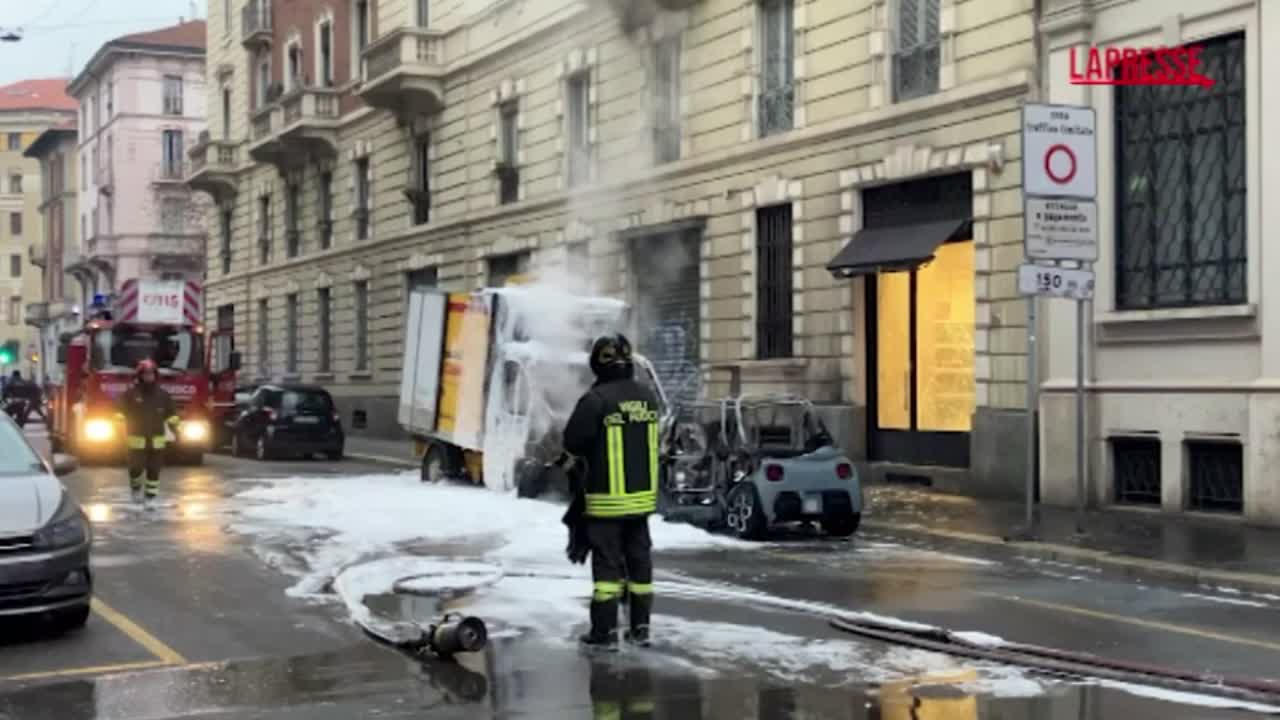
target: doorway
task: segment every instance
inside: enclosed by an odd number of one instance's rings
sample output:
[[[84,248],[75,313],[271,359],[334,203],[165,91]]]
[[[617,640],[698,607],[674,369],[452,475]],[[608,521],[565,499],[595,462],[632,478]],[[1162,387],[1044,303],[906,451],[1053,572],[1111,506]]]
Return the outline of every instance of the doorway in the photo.
[[[976,402],[974,357],[975,293],[975,250],[970,222],[956,221],[947,234],[937,237],[931,259],[920,265],[881,270],[866,276],[866,301],[869,456],[874,460],[946,467],[968,467],[972,418]],[[969,174],[905,183],[864,193],[864,218],[883,231],[911,234],[928,223],[936,227],[940,218],[967,218],[971,212]]]

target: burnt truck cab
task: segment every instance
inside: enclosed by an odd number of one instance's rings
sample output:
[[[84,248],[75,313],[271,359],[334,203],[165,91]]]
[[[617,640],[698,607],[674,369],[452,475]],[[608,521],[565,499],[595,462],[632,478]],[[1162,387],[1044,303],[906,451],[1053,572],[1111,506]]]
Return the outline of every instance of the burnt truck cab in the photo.
[[[75,454],[85,461],[113,462],[122,459],[125,448],[125,430],[115,418],[118,401],[133,383],[136,364],[148,358],[157,364],[159,385],[172,396],[181,423],[168,442],[169,453],[173,460],[198,464],[212,447],[221,408],[234,402],[235,373],[240,363],[229,332],[208,333],[199,321],[198,297],[193,298],[189,282],[185,294],[185,309],[176,322],[155,322],[155,315],[135,310],[149,294],[170,293],[172,287],[149,287],[133,288],[123,309],[101,309],[77,332],[62,337],[57,360],[63,366],[65,381],[55,400],[53,442],[59,450]],[[127,302],[129,297],[135,298],[132,313]],[[179,283],[153,283],[157,286],[183,285]]]

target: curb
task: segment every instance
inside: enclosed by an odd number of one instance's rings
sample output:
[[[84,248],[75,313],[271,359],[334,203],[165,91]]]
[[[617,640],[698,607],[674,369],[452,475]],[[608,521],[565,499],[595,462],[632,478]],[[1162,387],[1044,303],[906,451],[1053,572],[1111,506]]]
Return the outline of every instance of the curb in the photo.
[[[1154,560],[1049,542],[1006,541],[998,537],[973,533],[925,528],[920,526],[864,519],[861,527],[882,533],[919,539],[942,540],[989,549],[999,548],[1006,552],[1048,561],[1075,563],[1120,573],[1128,577],[1141,579],[1157,578],[1201,585],[1225,585],[1237,589],[1263,593],[1280,594],[1280,577],[1264,574],[1212,569],[1158,560]]]
[[[346,457],[350,459],[378,464],[417,469],[419,467],[419,463],[401,458],[394,458],[385,456],[361,453],[355,453],[347,452]]]

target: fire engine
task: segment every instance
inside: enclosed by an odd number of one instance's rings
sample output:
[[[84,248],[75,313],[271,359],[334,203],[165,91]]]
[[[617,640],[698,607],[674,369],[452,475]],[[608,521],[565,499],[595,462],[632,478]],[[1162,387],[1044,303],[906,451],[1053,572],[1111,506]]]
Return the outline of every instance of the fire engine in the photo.
[[[203,325],[203,287],[195,281],[127,280],[117,295],[107,298],[98,295],[82,329],[64,335],[59,342],[57,361],[63,371],[63,385],[55,389],[51,401],[51,440],[56,452],[70,452],[85,461],[119,461],[125,450],[125,431],[115,419],[117,401],[133,382],[136,365],[143,359],[152,359],[159,368],[159,385],[173,397],[182,421],[168,447],[175,461],[199,464],[205,452],[212,450],[215,428],[222,426],[220,414],[234,407],[234,390],[240,359],[230,330],[206,331]]]

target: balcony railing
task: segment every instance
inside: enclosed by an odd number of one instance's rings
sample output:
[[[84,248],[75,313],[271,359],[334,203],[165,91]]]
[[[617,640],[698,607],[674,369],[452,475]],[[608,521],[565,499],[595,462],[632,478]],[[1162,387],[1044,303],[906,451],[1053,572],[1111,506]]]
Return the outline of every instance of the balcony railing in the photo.
[[[154,166],[152,170],[152,181],[159,184],[176,183],[180,183],[185,181],[184,172],[184,164],[176,159],[172,161],[163,161]]]
[[[251,124],[252,138],[255,142],[264,140],[272,136],[275,116],[279,109],[276,105],[267,105],[256,110],[251,117]]]
[[[283,110],[283,123],[285,127],[312,118],[323,120],[333,120],[339,117],[339,98],[335,91],[327,89],[301,89],[283,97],[280,102]]]
[[[228,197],[236,192],[236,181],[235,172],[238,162],[238,144],[220,140],[210,140],[205,136],[189,153],[190,159],[186,165],[186,182],[194,190],[208,192],[217,199]]]
[[[242,10],[242,43],[248,46],[264,44],[270,44],[272,36],[272,9],[270,0],[250,0]]]
[[[359,92],[362,98],[373,107],[397,112],[405,115],[434,114],[443,107],[444,99],[443,81],[446,69],[445,34],[439,30],[403,27],[392,30],[367,47],[363,54],[364,83]]]

